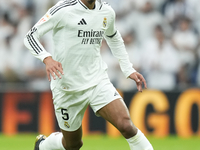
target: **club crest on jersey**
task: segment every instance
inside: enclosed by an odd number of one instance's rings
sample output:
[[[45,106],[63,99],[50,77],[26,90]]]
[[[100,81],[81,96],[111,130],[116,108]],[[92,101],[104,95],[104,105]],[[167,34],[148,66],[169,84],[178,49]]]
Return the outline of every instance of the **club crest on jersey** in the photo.
[[[105,16],[103,23],[103,24],[104,29],[107,25],[107,18]]]
[[[69,123],[65,121],[64,124],[67,128],[71,128],[70,127]]]

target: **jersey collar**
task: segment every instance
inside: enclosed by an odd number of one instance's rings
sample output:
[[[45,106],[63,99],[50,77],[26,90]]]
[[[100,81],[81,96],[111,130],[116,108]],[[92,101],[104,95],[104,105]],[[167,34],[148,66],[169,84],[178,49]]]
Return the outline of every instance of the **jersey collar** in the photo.
[[[77,1],[86,9],[90,9],[80,0]]]
[[[77,0],[81,5],[81,6],[87,10],[90,10],[81,0]],[[101,4],[103,2],[101,0],[97,0],[96,3],[95,4],[95,8],[91,10],[95,10],[96,10],[98,5],[97,6],[97,1]]]

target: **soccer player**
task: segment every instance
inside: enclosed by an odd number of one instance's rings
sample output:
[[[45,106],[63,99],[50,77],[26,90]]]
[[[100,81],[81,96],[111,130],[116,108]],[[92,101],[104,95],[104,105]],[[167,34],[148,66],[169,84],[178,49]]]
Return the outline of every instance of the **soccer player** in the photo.
[[[131,150],[153,150],[152,146],[142,132],[133,125],[127,108],[122,98],[111,83],[106,72],[107,66],[102,60],[100,53],[100,48],[103,37],[105,38],[113,54],[118,59],[122,71],[126,77],[135,80],[137,85],[138,91],[142,92],[143,83],[146,89],[147,87],[146,82],[142,75],[135,71],[130,62],[122,39],[119,33],[115,27],[115,14],[113,10],[109,5],[98,0],[65,0],[59,2],[49,10],[43,18],[29,31],[24,40],[26,46],[34,56],[44,62],[48,78],[51,83],[51,87],[55,112],[61,132],[53,133],[47,138],[43,135],[39,135],[36,139],[35,150],[79,150],[82,145],[82,119],[85,111],[88,105],[92,108],[95,114],[102,117],[115,126],[128,141]],[[46,51],[39,41],[40,37],[50,30],[53,30],[54,51],[52,55]]]

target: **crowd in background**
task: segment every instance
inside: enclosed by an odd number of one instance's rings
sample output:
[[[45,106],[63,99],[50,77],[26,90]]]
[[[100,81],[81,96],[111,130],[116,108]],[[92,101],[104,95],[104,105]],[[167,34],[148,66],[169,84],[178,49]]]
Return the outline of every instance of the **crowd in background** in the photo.
[[[191,87],[200,87],[200,8],[200,4],[199,0],[105,0],[112,6],[116,13],[116,25],[122,36],[129,56],[134,68],[141,73],[142,73],[146,80],[149,88],[157,89],[166,91],[177,90],[182,90]],[[45,14],[47,10],[55,4],[59,0],[0,0],[0,86],[0,90],[21,90],[44,91],[49,90],[49,83],[47,79],[44,64],[32,56],[28,50],[24,47],[23,42],[24,36],[33,25]],[[121,71],[117,60],[112,55],[105,41],[103,41],[101,50],[102,56],[108,66],[108,73],[113,84],[119,89],[126,91],[136,90],[136,86],[134,82],[125,78]],[[45,35],[40,41],[49,52],[53,51],[53,45],[50,32]]]

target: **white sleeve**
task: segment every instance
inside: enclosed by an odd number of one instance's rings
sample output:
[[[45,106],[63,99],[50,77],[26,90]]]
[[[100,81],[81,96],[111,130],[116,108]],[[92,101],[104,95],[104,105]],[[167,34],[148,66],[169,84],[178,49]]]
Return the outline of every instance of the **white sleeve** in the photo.
[[[34,56],[42,61],[47,57],[52,55],[51,54],[47,52],[40,42],[39,40],[43,35],[57,26],[59,21],[60,21],[61,15],[62,17],[61,12],[59,12],[55,14],[51,13],[53,8],[51,9],[49,9],[49,10],[34,26],[26,35],[24,39],[24,43],[25,45],[30,51],[33,55]]]
[[[114,57],[116,57],[118,59],[120,66],[120,67],[126,78],[127,78],[133,73],[137,71],[133,68],[133,66],[131,62],[130,62],[128,54],[125,47],[124,42],[119,32],[119,31],[116,30],[115,25],[115,13],[113,13],[113,20],[109,26],[108,31],[106,31],[106,35],[104,37],[108,44]]]

